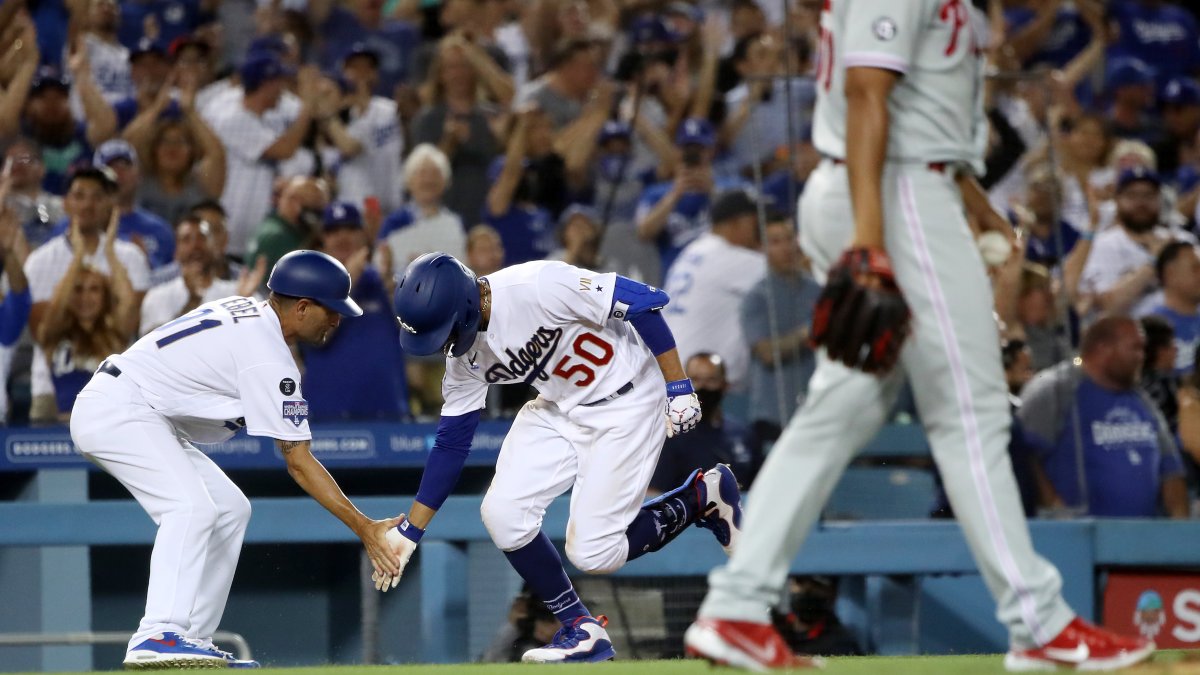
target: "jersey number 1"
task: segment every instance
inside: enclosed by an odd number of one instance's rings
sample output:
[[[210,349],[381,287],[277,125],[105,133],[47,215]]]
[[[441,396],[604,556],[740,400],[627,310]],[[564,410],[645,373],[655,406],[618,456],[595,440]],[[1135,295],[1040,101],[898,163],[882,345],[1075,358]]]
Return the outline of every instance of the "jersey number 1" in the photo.
[[[612,359],[614,352],[612,345],[599,337],[591,333],[582,333],[573,342],[574,355],[596,366],[606,366]],[[568,355],[561,358],[553,370],[553,374],[570,381],[575,374],[583,374],[582,379],[570,382],[578,387],[584,387],[595,381],[595,370],[584,363],[577,362],[568,366],[572,356]]]
[[[179,330],[156,341],[156,345],[161,349],[177,341],[194,334],[222,325],[222,321],[215,319],[203,319],[196,324]],[[211,313],[212,309],[207,308],[186,315],[161,326],[157,330],[162,331]]]

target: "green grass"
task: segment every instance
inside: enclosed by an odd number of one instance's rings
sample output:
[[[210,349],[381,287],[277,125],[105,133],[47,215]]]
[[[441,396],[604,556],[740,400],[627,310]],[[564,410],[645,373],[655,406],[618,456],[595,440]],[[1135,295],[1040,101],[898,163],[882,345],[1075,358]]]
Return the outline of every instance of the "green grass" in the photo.
[[[657,661],[618,661],[600,664],[558,666],[511,664],[498,665],[481,664],[387,666],[337,666],[294,668],[266,668],[255,672],[261,675],[452,675],[459,672],[468,675],[535,673],[542,675],[681,675],[700,674],[719,675],[741,671],[714,668],[703,662],[691,660],[661,660]],[[1004,673],[1001,656],[996,655],[962,656],[876,657],[838,658],[829,659],[824,670],[819,672],[834,675],[984,675]],[[1200,652],[1159,652],[1151,662],[1123,672],[1145,675],[1200,675]],[[200,675],[215,671],[188,671]]]

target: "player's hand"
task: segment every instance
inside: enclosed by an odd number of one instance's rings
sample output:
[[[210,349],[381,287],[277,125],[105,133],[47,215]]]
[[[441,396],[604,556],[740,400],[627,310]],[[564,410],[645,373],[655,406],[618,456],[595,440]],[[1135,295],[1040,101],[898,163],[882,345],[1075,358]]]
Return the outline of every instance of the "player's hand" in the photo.
[[[392,554],[398,558],[398,570],[393,574],[380,570],[378,566],[371,576],[376,589],[385,592],[397,585],[418,543],[425,532],[409,522],[406,515],[402,514],[399,518],[393,520],[394,526],[389,528],[385,534],[385,539]]]
[[[667,390],[668,397],[666,414],[667,420],[667,437],[673,437],[688,432],[697,426],[702,417],[702,413],[698,399],[694,392],[690,378],[667,383]]]
[[[909,332],[911,313],[895,281],[888,255],[882,248],[855,247],[847,250],[829,272],[827,282],[820,295],[813,316],[810,342],[813,347],[824,347],[829,357],[850,367],[870,373],[883,374],[891,370],[898,360],[902,346]]]

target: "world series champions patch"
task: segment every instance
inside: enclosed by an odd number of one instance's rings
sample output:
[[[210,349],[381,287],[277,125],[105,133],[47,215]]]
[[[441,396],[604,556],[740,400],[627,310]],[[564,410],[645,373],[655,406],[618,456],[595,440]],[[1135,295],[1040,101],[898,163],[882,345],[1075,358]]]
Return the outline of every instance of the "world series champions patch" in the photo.
[[[303,400],[290,400],[282,402],[282,417],[292,422],[297,427],[307,420],[309,409],[307,401]]]

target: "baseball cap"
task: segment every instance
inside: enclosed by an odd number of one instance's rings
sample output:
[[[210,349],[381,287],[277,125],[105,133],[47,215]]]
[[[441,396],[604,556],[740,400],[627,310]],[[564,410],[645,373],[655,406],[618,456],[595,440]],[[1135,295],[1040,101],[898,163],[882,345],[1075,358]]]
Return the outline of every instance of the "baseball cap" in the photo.
[[[660,17],[655,15],[648,15],[637,19],[630,28],[630,36],[633,43],[639,45],[654,42],[672,42],[675,38],[674,34]]]
[[[342,59],[342,65],[344,66],[346,62],[355,57],[364,56],[372,60],[374,67],[378,68],[380,64],[380,57],[378,51],[365,42],[355,42],[344,55]]]
[[[50,88],[58,88],[65,92],[70,92],[70,80],[57,67],[46,65],[40,67],[35,74],[30,87],[30,96]]]
[[[195,47],[199,49],[206,55],[211,52],[211,47],[209,43],[194,34],[185,34],[173,40],[169,45],[167,51],[168,55],[172,58],[177,58],[180,52],[189,47]]]
[[[598,135],[597,144],[603,144],[609,140],[616,138],[622,138],[629,139],[632,135],[632,131],[629,124],[615,120],[609,120],[603,126]]]
[[[665,9],[665,14],[684,16],[694,22],[699,23],[704,21],[705,16],[703,10],[694,4],[680,0],[676,0],[669,3]]]
[[[1144,85],[1153,83],[1155,75],[1154,69],[1142,60],[1131,57],[1127,57],[1114,60],[1109,67],[1106,78],[1108,86],[1112,89],[1124,86]]]
[[[288,49],[286,42],[278,35],[272,34],[259,37],[251,41],[247,49],[247,57],[254,54],[269,53],[281,57],[287,53]]]
[[[268,81],[289,77],[292,73],[291,69],[284,65],[276,55],[266,52],[251,53],[242,65],[239,71],[243,87],[248,92],[255,91]]]
[[[127,141],[120,139],[113,139],[102,143],[93,154],[93,165],[108,167],[113,162],[119,160],[125,160],[135,165],[137,164],[137,155],[135,150]]]
[[[574,216],[581,216],[595,224],[599,224],[601,219],[598,211],[593,207],[585,204],[573,203],[564,210],[559,219],[559,226],[566,226]]]
[[[1200,86],[1190,77],[1176,77],[1169,80],[1163,90],[1161,100],[1164,105],[1200,105]]]
[[[692,117],[683,121],[678,130],[675,139],[676,145],[683,146],[695,144],[708,148],[715,144],[715,135],[712,125],[705,119]]]
[[[1118,193],[1132,183],[1142,181],[1153,183],[1156,188],[1161,186],[1161,180],[1159,174],[1153,170],[1145,167],[1138,166],[1129,168],[1122,170],[1118,176],[1116,183],[1116,189]]]
[[[162,43],[149,37],[142,37],[133,48],[130,49],[128,60],[132,63],[142,56],[149,54],[155,54],[160,57],[165,58],[167,54],[167,49]]]
[[[326,207],[323,217],[323,230],[327,232],[339,229],[350,228],[363,228],[363,223],[359,209],[351,203],[346,201],[334,201]]]
[[[730,189],[717,195],[710,210],[710,219],[712,223],[716,224],[749,214],[757,214],[758,208],[757,196],[746,189]]]

